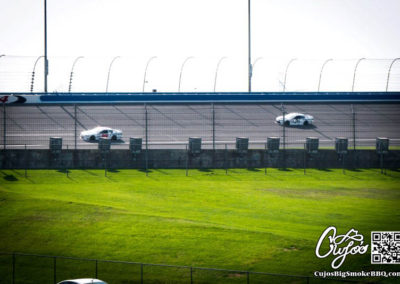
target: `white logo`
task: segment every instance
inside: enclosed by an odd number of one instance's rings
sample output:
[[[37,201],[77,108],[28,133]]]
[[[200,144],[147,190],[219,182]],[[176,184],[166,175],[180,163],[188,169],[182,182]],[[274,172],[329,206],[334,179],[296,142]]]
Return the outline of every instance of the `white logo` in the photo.
[[[332,268],[335,269],[339,268],[343,263],[349,254],[353,255],[358,254],[365,254],[368,249],[368,245],[363,246],[364,240],[363,235],[359,234],[357,230],[353,229],[349,230],[346,235],[340,235],[336,236],[337,231],[335,227],[331,226],[326,229],[322,234],[316,246],[315,253],[318,258],[326,258],[331,254],[336,257],[333,260],[331,264]],[[327,236],[329,240],[329,251],[321,253],[321,246],[323,242]]]

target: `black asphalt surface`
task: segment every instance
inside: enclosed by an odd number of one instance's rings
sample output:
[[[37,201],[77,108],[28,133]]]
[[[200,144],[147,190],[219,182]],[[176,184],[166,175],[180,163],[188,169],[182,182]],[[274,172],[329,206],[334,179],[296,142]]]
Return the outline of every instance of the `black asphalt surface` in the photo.
[[[4,123],[4,107],[0,112],[1,147],[4,147],[4,124],[6,133],[6,148],[22,149],[26,145],[28,149],[36,148],[47,149],[50,137],[63,137],[63,148],[73,149],[75,145],[75,128],[77,133],[76,145],[78,149],[97,148],[97,143],[88,143],[79,138],[80,132],[98,126],[107,126],[123,130],[123,140],[113,143],[112,148],[128,149],[129,137],[141,137],[145,142],[147,126],[149,149],[164,148],[184,149],[189,137],[201,137],[205,148],[212,148],[213,137],[215,137],[216,147],[223,149],[226,143],[230,149],[234,148],[235,137],[249,137],[250,148],[263,148],[267,138],[273,136],[280,137],[282,142],[284,137],[288,148],[302,148],[306,137],[319,137],[321,147],[334,147],[335,137],[348,137],[352,147],[354,134],[353,118],[355,118],[355,134],[357,146],[375,146],[375,137],[389,137],[391,146],[400,146],[400,104],[353,104],[354,115],[350,104],[288,104],[284,106],[287,113],[298,112],[314,115],[315,120],[314,125],[306,127],[284,127],[277,125],[274,121],[277,116],[282,115],[282,105],[276,104],[256,103],[258,104],[214,104],[214,112],[211,104],[157,104],[147,105],[147,112],[144,105],[79,105],[76,109],[76,122],[74,105],[7,106],[5,115],[6,119]]]

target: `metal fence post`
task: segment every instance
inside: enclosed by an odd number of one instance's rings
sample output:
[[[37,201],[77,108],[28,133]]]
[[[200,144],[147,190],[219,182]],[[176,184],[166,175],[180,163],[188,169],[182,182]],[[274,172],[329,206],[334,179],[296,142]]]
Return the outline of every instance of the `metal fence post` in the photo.
[[[77,107],[75,103],[74,106],[74,149],[77,150]]]
[[[303,174],[306,175],[307,160],[306,151],[307,151],[306,148],[306,142],[304,145],[304,155],[303,159],[304,158],[303,162],[304,170]]]
[[[24,150],[24,157],[25,163],[24,161],[25,167],[25,178],[27,178],[27,172],[28,162],[27,147],[25,143]]]
[[[228,155],[227,150],[227,144],[225,144],[224,160],[226,175],[228,174],[228,166],[227,153]]]
[[[283,125],[283,168],[286,169],[286,131],[285,114],[285,108],[283,103],[282,102],[282,107]]]
[[[145,164],[146,176],[148,176],[148,114],[147,105],[145,102],[144,106],[145,110],[145,142],[146,140],[145,149],[146,147],[145,156]]]
[[[215,151],[215,112],[214,103],[210,104],[212,105],[212,137],[213,151]]]
[[[282,108],[283,124],[283,149],[285,154],[286,144],[286,132],[285,125],[286,127],[285,118],[285,108],[283,104],[282,103]]]
[[[58,283],[57,282],[56,271],[56,261],[57,257],[53,257],[53,267],[54,271],[53,269],[54,273],[54,284]]]
[[[140,280],[141,282],[139,283],[143,284],[143,263],[141,263],[140,266]]]
[[[353,149],[355,152],[356,148],[356,114],[352,103],[351,107],[352,113],[352,119],[353,141]]]
[[[194,268],[190,267],[190,283],[193,284],[193,269]]]
[[[65,169],[67,177],[69,177],[69,173],[68,166],[67,162],[65,162]],[[68,144],[65,146],[67,146],[66,149],[68,153],[69,148]]]
[[[267,149],[267,143],[265,143],[264,156],[265,161],[264,162],[265,169],[264,174],[267,175],[268,160]]]
[[[186,176],[188,176],[188,169],[189,157],[188,146],[186,143],[185,147],[186,159]]]
[[[250,282],[250,275],[249,271],[246,272],[247,284],[251,283]]]
[[[353,168],[356,168],[357,162],[356,144],[356,112],[355,112],[353,104],[351,104],[352,118],[352,122],[353,140]]]
[[[7,104],[3,103],[3,148],[5,151],[6,147],[6,105]]]
[[[14,252],[12,255],[12,282],[13,284],[15,283],[15,279],[16,263],[16,256]]]
[[[98,261],[96,258],[95,263],[95,278],[98,279]]]

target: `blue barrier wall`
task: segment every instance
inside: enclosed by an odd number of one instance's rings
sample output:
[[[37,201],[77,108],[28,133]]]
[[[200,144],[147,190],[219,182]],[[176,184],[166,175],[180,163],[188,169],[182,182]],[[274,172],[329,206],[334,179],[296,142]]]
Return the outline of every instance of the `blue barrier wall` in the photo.
[[[287,92],[283,93],[271,92],[259,92],[255,93],[237,92],[230,92],[228,93],[50,93],[46,94],[42,93],[0,93],[0,103],[24,104],[32,104],[43,103],[48,104],[95,103],[207,103],[213,102],[218,103],[236,103],[275,102],[275,103],[288,102],[343,102],[348,103],[355,102],[400,102],[400,92]]]

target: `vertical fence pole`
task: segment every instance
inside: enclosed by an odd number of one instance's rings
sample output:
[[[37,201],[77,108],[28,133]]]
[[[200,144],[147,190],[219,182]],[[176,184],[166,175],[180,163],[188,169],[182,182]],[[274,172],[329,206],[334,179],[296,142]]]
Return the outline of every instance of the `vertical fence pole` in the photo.
[[[139,283],[143,284],[143,263],[141,263],[140,266],[140,280],[141,282]]]
[[[145,102],[144,106],[145,110],[145,142],[146,140],[145,149],[146,147],[145,156],[145,164],[146,176],[148,176],[148,114],[147,105]]]
[[[186,158],[186,176],[188,176],[188,166],[189,160],[188,162],[189,158],[188,146],[186,143],[185,147],[186,149],[185,148]]]
[[[54,279],[54,284],[58,283],[57,282],[56,267],[56,261],[57,257],[53,257],[53,265]]]
[[[69,174],[67,160],[65,163],[65,168],[67,177],[69,177]],[[66,146],[68,147],[66,148],[68,153],[69,148],[68,143]]]
[[[103,155],[104,167],[104,172],[106,178],[107,176],[107,155],[105,152]]]
[[[225,144],[224,160],[226,175],[228,174],[228,168],[227,153],[227,144]]]
[[[265,148],[264,155],[265,159],[264,163],[265,165],[265,169],[264,174],[267,175],[268,159],[267,147],[267,143],[265,143]]]
[[[95,278],[98,279],[98,260],[95,260]]]
[[[353,138],[353,150],[356,151],[356,114],[352,103],[351,107],[352,113],[352,122]]]
[[[283,124],[283,151],[285,155],[286,143],[286,129],[285,125],[286,127],[285,118],[285,108],[283,104],[282,103],[282,108]]]
[[[16,256],[14,252],[12,255],[12,282],[13,284],[15,283],[15,279],[16,263]]]
[[[190,267],[190,283],[193,284],[193,269],[194,268]]]
[[[282,102],[282,107],[283,125],[283,143],[283,168],[286,169],[286,129],[285,112],[285,107],[283,103]]]
[[[352,118],[352,123],[353,141],[353,167],[356,168],[357,161],[356,152],[356,112],[355,112],[353,104],[351,104]]]
[[[25,143],[24,148],[24,152],[25,164],[24,162],[25,166],[25,178],[27,178],[27,174],[28,160],[27,151],[27,147]]]
[[[304,144],[304,161],[303,159],[304,173],[302,174],[306,175],[306,165],[307,167],[306,162],[307,161],[306,154],[306,144]]]
[[[77,107],[75,103],[74,106],[74,149],[77,150]]]
[[[6,150],[6,105],[7,104],[3,103],[3,149]]]
[[[215,153],[215,145],[216,147],[215,142],[215,112],[214,103],[212,103],[212,138],[213,150]]]

